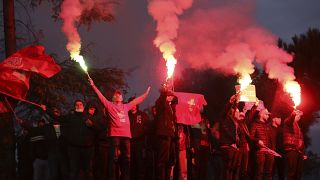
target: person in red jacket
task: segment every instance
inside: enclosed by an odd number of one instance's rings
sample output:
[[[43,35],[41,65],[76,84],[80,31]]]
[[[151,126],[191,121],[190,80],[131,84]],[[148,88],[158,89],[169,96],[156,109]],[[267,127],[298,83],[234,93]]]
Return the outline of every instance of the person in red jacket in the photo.
[[[298,123],[301,118],[303,114],[302,112],[298,110],[294,110],[289,117],[285,119],[284,123],[283,132],[283,144],[288,170],[288,180],[297,180],[301,179],[302,172],[303,166],[303,160],[307,158],[304,153],[304,143],[303,136],[302,132]]]
[[[267,122],[268,119],[270,114],[267,109],[263,109],[259,111],[259,115],[255,122],[253,122],[250,131],[251,136],[259,140],[258,146],[255,153],[256,159],[256,176],[258,180],[262,180],[265,175],[266,180],[271,180],[272,178],[272,173],[274,160],[274,156],[266,151],[267,148],[272,149],[272,145],[271,128]]]

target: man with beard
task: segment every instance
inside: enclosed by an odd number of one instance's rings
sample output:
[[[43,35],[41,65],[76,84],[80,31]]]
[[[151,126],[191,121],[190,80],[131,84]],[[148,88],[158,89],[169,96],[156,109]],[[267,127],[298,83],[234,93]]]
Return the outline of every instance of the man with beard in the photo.
[[[83,171],[84,176],[85,180],[92,180],[92,163],[94,148],[94,142],[95,136],[94,123],[97,107],[89,104],[85,108],[82,100],[76,100],[74,105],[75,109],[74,112],[64,117],[64,119],[66,126],[65,130],[68,146],[68,154],[70,162],[70,180],[75,180],[79,179],[80,171]]]

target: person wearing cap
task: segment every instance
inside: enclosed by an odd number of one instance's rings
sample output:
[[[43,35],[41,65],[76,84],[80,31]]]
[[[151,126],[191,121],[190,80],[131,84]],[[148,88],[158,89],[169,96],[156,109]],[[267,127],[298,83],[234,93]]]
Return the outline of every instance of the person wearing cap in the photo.
[[[91,78],[89,78],[89,82],[94,91],[106,109],[110,118],[110,129],[108,133],[111,138],[111,144],[112,144],[110,157],[114,160],[110,164],[109,171],[109,175],[110,179],[115,179],[116,173],[115,167],[119,160],[120,160],[121,179],[125,179],[125,180],[130,178],[130,140],[131,136],[129,115],[128,114],[129,110],[134,106],[139,104],[143,102],[148,95],[150,90],[149,86],[145,93],[128,103],[124,104],[122,95],[120,90],[116,90],[112,98],[112,102],[106,99],[104,96],[96,86]],[[119,158],[120,154],[123,157]]]
[[[289,117],[284,120],[283,135],[283,143],[285,155],[287,163],[288,170],[287,175],[288,180],[297,180],[301,179],[303,166],[303,162],[307,157],[306,155],[305,157],[303,134],[298,123],[301,118],[302,114],[303,115],[302,111],[296,110],[294,110]]]
[[[257,119],[252,124],[250,129],[250,133],[254,138],[259,139],[256,149],[255,154],[256,164],[255,162],[256,172],[256,177],[258,180],[262,180],[265,175],[266,180],[271,180],[272,178],[272,173],[274,160],[274,156],[271,154],[267,153],[267,148],[272,149],[272,144],[271,127],[267,124],[267,120],[269,119],[270,114],[267,109],[262,109],[257,113],[258,115]]]

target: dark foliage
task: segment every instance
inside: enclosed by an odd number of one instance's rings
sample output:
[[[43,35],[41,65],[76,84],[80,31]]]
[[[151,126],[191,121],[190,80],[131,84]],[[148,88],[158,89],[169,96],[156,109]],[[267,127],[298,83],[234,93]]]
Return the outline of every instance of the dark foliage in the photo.
[[[62,111],[62,113],[68,113],[71,109],[75,99],[81,99],[87,102],[93,100],[99,102],[88,82],[88,77],[81,69],[78,63],[70,60],[67,60],[60,64],[62,70],[57,74],[51,78],[47,79],[37,75],[32,75],[30,82],[30,87],[28,93],[27,99],[34,102],[46,105],[47,107],[58,106]],[[90,69],[89,73],[97,86],[106,97],[110,97],[115,89],[122,89],[125,94],[128,87],[125,81],[125,73],[121,69],[113,68],[104,68],[100,69]],[[35,106],[20,102],[19,106],[16,109],[16,113],[19,118],[34,121],[42,116],[42,111]]]
[[[320,97],[320,73],[319,69],[320,65],[320,33],[319,29],[309,29],[305,34],[295,35],[292,39],[292,43],[286,43],[279,40],[279,46],[283,48],[288,52],[294,54],[294,60],[290,65],[294,67],[297,80],[300,84],[302,89],[302,102],[298,109],[300,109],[305,113],[301,122],[303,131],[308,132],[310,126],[316,121],[315,114],[320,108],[320,103],[319,105]],[[307,142],[310,143],[310,141]]]
[[[114,7],[120,4],[119,1],[115,0],[101,0],[99,1],[94,1],[94,2],[93,6],[89,9],[84,9],[79,21],[79,25],[84,25],[88,27],[89,28],[92,23],[95,22],[110,22],[116,19],[113,11]],[[56,20],[60,19],[59,18],[59,15],[61,11],[61,6],[63,2],[63,0],[47,0],[52,6],[52,18]],[[29,0],[30,2],[30,6],[34,8],[38,7],[42,2],[43,4],[43,0]],[[81,2],[85,4],[85,1]]]

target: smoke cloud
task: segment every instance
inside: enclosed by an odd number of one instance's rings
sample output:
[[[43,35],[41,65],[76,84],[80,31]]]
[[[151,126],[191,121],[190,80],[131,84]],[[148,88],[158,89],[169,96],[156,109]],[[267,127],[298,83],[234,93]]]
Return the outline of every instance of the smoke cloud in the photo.
[[[80,36],[75,25],[79,21],[83,8],[79,0],[64,0],[61,7],[61,12],[60,17],[62,18],[63,22],[62,30],[65,34],[67,37],[68,41],[67,45],[67,49],[71,54],[73,53],[78,54],[80,53],[81,43]]]
[[[79,55],[81,47],[81,39],[76,26],[79,24],[86,24],[90,25],[92,21],[96,20],[97,21],[104,20],[102,21],[107,21],[113,18],[112,13],[113,15],[113,5],[117,3],[109,0],[88,0],[84,1],[76,0],[64,0],[61,6],[61,10],[60,17],[63,21],[62,31],[64,32],[68,39],[67,50],[73,55]]]
[[[233,4],[229,3],[215,8],[207,9],[195,10],[191,15],[180,21],[181,25],[179,31],[179,37],[177,41],[177,50],[181,55],[180,59],[185,61],[193,67],[198,68],[209,67],[227,75],[240,75],[252,74],[254,71],[254,62],[261,64],[271,79],[278,79],[282,84],[295,79],[293,68],[286,64],[292,62],[292,56],[281,49],[277,47],[277,37],[257,24],[254,18],[254,5],[252,1],[249,3]]]
[[[171,77],[173,73],[175,64],[176,64],[176,60],[173,55],[176,51],[175,43],[173,41],[177,36],[177,31],[179,27],[179,22],[178,15],[182,15],[183,11],[191,7],[192,3],[192,0],[150,0],[148,6],[148,12],[154,19],[157,23],[157,36],[154,41],[155,46],[158,47],[163,54],[164,59],[167,61],[168,77]]]

